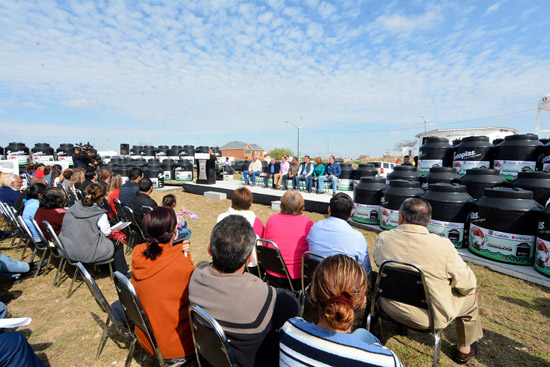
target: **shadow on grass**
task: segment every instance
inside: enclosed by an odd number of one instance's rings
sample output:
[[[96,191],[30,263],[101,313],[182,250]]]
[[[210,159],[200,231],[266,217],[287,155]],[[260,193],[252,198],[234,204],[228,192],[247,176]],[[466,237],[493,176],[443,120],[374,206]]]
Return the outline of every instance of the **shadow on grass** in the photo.
[[[535,298],[530,302],[505,296],[499,296],[500,299],[517,305],[522,307],[539,311],[542,315],[546,317],[550,317],[550,313],[549,300],[546,298]]]
[[[534,354],[534,350],[532,346],[522,344],[515,340],[493,331],[485,329],[483,338],[478,342],[479,350],[477,358],[480,363],[487,366],[537,366],[546,367],[550,366],[550,361],[540,358]]]

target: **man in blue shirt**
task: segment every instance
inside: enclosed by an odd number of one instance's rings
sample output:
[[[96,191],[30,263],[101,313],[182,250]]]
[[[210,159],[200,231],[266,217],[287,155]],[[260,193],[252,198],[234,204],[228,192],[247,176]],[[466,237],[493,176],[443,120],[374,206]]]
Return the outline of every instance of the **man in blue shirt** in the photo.
[[[331,181],[332,183],[333,194],[336,193],[337,189],[338,178],[339,178],[342,172],[341,167],[339,163],[335,162],[335,158],[333,154],[329,158],[329,164],[326,164],[325,175],[319,177],[319,188],[318,193],[324,193],[324,185],[326,181]]]
[[[297,175],[293,179],[293,187],[300,189],[300,181],[305,181],[307,193],[312,191],[313,176],[314,168],[314,164],[310,160],[309,154],[304,157],[304,162],[302,162],[299,168]]]
[[[329,215],[327,219],[320,221],[313,225],[307,237],[307,241],[309,245],[309,251],[320,256],[326,257],[338,254],[343,254],[355,259],[365,270],[369,276],[372,270],[368,251],[368,245],[364,236],[358,231],[354,229],[347,223],[347,219],[352,215],[354,204],[350,196],[344,193],[338,193],[331,198],[328,211]]]

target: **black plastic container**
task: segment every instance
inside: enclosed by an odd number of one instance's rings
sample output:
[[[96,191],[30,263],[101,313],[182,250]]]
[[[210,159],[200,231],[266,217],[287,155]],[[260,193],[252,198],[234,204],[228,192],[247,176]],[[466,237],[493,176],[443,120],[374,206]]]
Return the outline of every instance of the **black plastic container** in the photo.
[[[432,205],[432,219],[427,228],[431,232],[447,238],[453,243],[456,248],[460,248],[464,246],[468,237],[467,232],[469,226],[468,221],[468,216],[474,200],[466,191],[466,186],[457,184],[445,183],[438,183],[434,184],[430,184],[427,192],[421,196]]]
[[[484,194],[485,188],[508,186],[507,181],[502,178],[497,170],[484,168],[478,168],[474,169],[470,169],[466,171],[466,175],[460,179],[460,183],[466,186],[468,194],[472,196],[475,200],[481,198]]]
[[[183,158],[187,157],[188,160],[194,159],[195,149],[193,145],[184,145],[180,153],[180,157],[184,157]],[[208,151],[204,152],[207,153],[208,153]]]
[[[469,250],[479,256],[494,260],[519,265],[532,265],[534,261],[534,250],[539,220],[543,207],[533,199],[532,192],[516,188],[486,188],[483,196],[475,203],[470,215]]]
[[[170,180],[174,180],[174,175],[173,177],[174,171],[175,161],[172,159],[164,159],[160,164],[164,172],[164,180],[166,181]]]
[[[550,198],[550,173],[546,172],[534,172],[519,172],[516,180],[510,182],[510,186],[520,188],[533,192],[533,199],[543,206],[545,206]]]
[[[144,173],[144,177],[148,178],[152,181],[154,189],[155,188],[163,188],[164,186],[164,172],[160,164],[151,164],[146,167],[146,168],[143,173]],[[156,162],[151,162],[154,163]]]
[[[178,159],[180,154],[182,150],[182,146],[180,145],[172,145],[168,153],[168,156],[172,159]]]
[[[367,164],[359,164],[357,169],[355,170],[355,174],[354,176],[357,183],[359,183],[359,180],[363,177],[375,177],[378,173],[378,172],[376,168],[373,164]]]
[[[447,139],[436,137],[427,137],[424,144],[420,147],[418,156],[419,162],[418,173],[422,176],[426,175],[432,167],[452,167],[453,159],[453,148]]]
[[[494,139],[492,142],[493,146],[495,146],[495,147],[505,141],[504,140],[503,138],[496,138],[498,139]]]
[[[348,163],[343,163],[341,164],[340,164],[342,171],[342,172],[339,178],[342,179],[350,179],[352,178],[353,170],[352,165]]]
[[[381,204],[380,228],[387,230],[397,227],[399,216],[399,209],[404,200],[408,198],[422,195],[424,192],[420,186],[420,182],[416,181],[398,180],[392,180],[387,188],[384,192],[383,198]]]
[[[0,155],[1,159],[2,159],[6,158],[4,157],[5,151],[3,147],[0,147]]]
[[[383,192],[387,187],[387,185],[384,178],[370,177],[361,177],[359,183],[354,188],[354,200],[356,207],[354,215],[352,219],[357,222],[376,225],[380,223],[380,211]]]
[[[550,172],[550,143],[546,143],[541,149],[541,154],[539,159],[540,161],[538,165],[539,169],[546,172]]]
[[[461,177],[465,175],[467,169],[480,168],[492,168],[495,150],[494,145],[489,142],[489,138],[485,136],[464,137],[458,145],[454,146],[453,166]]]
[[[147,146],[142,146],[138,154],[147,159],[156,157],[155,156],[155,153],[156,151],[154,146],[146,145]]]
[[[168,157],[169,156],[170,148],[166,145],[161,145],[157,147],[156,152],[156,157],[157,159],[162,160]]]
[[[133,156],[138,156],[142,155],[140,153],[143,147],[142,145],[134,145],[130,150],[130,155]]]
[[[175,180],[180,181],[192,181],[193,179],[193,162],[189,160],[179,160],[175,162],[173,176]]]
[[[535,253],[535,257],[534,266],[535,270],[544,275],[550,278],[550,205],[543,210],[540,218],[538,227]]]
[[[30,159],[30,151],[28,147],[24,143],[18,142],[10,142],[8,146],[5,149],[6,159],[11,160],[17,160],[20,165],[25,165],[29,163]]]
[[[195,153],[209,153],[209,147],[207,146],[199,146],[195,148]]]
[[[498,170],[501,177],[509,181],[514,180],[517,176],[518,172],[525,171],[535,171],[539,157],[543,151],[543,146],[538,139],[537,134],[522,134],[520,135],[514,135],[506,136],[504,141],[495,148],[494,168]]]
[[[217,157],[221,157],[222,153],[220,148],[216,146],[217,147],[210,147],[213,151],[216,156]]]
[[[72,163],[72,155],[74,152],[74,145],[70,143],[62,143],[56,150],[56,154],[57,160]]]
[[[460,183],[460,176],[456,172],[456,170],[452,167],[432,167],[427,175],[423,177],[421,181],[422,183],[422,188],[427,191],[429,184],[444,183]]]
[[[416,181],[420,182],[421,178],[420,174],[415,166],[395,166],[392,172],[387,175],[387,181],[389,182],[393,180],[403,180]]]

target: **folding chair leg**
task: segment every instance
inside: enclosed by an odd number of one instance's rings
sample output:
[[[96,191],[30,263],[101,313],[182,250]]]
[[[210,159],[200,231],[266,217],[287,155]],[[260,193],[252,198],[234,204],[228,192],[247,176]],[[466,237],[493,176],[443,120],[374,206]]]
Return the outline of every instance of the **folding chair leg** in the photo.
[[[95,359],[96,361],[99,357],[105,344],[108,333],[108,331],[110,319],[111,318],[107,317],[100,340],[97,352],[96,353]]]
[[[61,279],[63,278],[63,276],[67,262],[69,262],[65,259],[63,259],[64,261],[63,260],[63,265],[61,269],[60,274],[58,281],[58,287],[61,283]]]
[[[66,298],[68,299],[70,297],[73,286],[78,275],[79,274],[78,267],[76,267],[74,275]]]
[[[61,269],[64,263],[65,259],[61,257],[58,265],[56,274],[54,280],[54,286],[57,287],[60,285],[58,283],[60,279]]]
[[[432,366],[435,367],[436,367],[439,360],[439,353],[440,349],[441,337],[442,329],[437,329],[434,334],[435,342],[434,353]]]
[[[33,277],[36,277],[40,271],[40,270],[42,267],[43,261],[44,263],[44,259],[46,256],[47,247],[42,254],[42,256],[40,258],[39,264],[37,269]]]
[[[110,263],[108,264],[109,268],[111,281],[114,281],[113,270],[112,263]]]
[[[22,252],[21,258],[20,260],[22,261],[24,259],[25,253],[29,244],[30,240],[26,240],[28,241],[25,241],[25,245]]]
[[[130,367],[134,352],[136,341],[137,343],[137,339],[135,338],[134,338],[131,343],[129,347],[129,350],[125,364],[125,367]]]

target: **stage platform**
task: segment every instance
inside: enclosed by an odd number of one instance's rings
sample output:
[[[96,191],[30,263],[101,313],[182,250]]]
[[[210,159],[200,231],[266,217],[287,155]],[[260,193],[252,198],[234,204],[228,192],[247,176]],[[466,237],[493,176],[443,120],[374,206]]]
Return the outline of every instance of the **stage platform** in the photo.
[[[203,184],[198,184],[194,181],[183,182],[183,188],[187,192],[202,195],[207,191],[210,191],[226,193],[228,199],[230,199],[234,190],[244,186],[244,181],[232,180],[230,181],[216,181],[216,183],[211,185]],[[324,214],[328,213],[328,208],[329,202],[332,196],[332,190],[328,190],[324,194],[308,193],[304,191],[300,191],[304,198],[305,206],[305,210]],[[278,189],[264,188],[263,182],[254,186],[245,186],[253,192],[253,201],[256,203],[271,206],[273,201],[279,201],[282,196],[286,191]],[[339,191],[347,194],[353,196],[353,191]],[[181,186],[182,183],[178,182]]]

